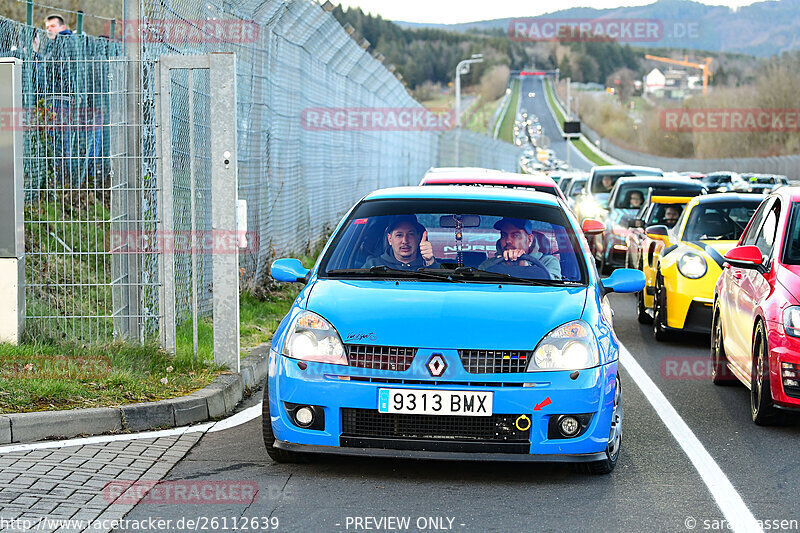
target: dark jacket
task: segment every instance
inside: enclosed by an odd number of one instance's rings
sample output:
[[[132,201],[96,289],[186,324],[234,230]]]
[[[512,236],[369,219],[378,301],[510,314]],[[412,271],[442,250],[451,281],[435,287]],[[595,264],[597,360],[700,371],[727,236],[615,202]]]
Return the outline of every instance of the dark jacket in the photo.
[[[416,270],[423,267],[436,269],[440,267],[439,263],[434,260],[433,264],[426,266],[424,261],[420,255],[418,254],[415,260],[410,263],[404,263],[396,259],[392,251],[389,250],[380,256],[368,258],[368,259],[362,268],[370,268],[374,266],[384,266],[395,269],[402,270]]]

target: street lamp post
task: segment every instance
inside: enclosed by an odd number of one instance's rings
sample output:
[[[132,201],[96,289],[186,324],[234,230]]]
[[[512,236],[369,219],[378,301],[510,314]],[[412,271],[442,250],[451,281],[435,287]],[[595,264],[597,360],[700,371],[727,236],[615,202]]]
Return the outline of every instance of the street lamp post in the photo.
[[[471,64],[484,62],[482,54],[473,54],[471,59],[462,60],[462,61],[458,63],[456,70],[455,87],[455,101],[456,123],[456,127],[461,127],[461,88],[460,75],[469,73]]]

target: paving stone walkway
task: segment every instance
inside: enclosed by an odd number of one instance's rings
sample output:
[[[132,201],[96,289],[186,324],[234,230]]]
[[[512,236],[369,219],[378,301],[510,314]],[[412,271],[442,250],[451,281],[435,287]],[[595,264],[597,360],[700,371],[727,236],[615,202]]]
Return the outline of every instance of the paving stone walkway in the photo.
[[[107,532],[113,529],[113,521],[121,519],[134,507],[130,503],[116,503],[112,491],[104,490],[110,481],[160,481],[170,470],[202,437],[202,432],[163,437],[4,453],[0,449],[0,532]]]

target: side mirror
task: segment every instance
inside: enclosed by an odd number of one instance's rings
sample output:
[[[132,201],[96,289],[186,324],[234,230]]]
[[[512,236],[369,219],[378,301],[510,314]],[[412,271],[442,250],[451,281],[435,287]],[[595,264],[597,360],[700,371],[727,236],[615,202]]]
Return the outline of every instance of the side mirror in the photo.
[[[301,262],[297,259],[279,259],[274,261],[271,267],[271,275],[276,281],[294,283],[300,281],[307,283],[310,270],[304,268]]]
[[[669,239],[668,228],[663,225],[655,225],[647,227],[645,231],[648,237],[654,240],[658,240],[666,243]]]
[[[585,235],[596,235],[605,232],[605,224],[597,220],[593,219],[584,219],[582,225],[582,230]]]
[[[634,269],[617,269],[607,278],[601,281],[604,293],[634,293],[642,291],[645,287],[646,279],[645,275],[642,271]]]
[[[728,251],[724,256],[725,260],[733,266],[739,268],[752,269],[756,269],[762,272],[764,271],[763,262],[763,258],[761,250],[757,246],[749,245],[738,246]]]
[[[644,222],[642,219],[634,218],[635,219],[630,219],[628,222],[628,227],[631,228],[643,228],[644,226]]]

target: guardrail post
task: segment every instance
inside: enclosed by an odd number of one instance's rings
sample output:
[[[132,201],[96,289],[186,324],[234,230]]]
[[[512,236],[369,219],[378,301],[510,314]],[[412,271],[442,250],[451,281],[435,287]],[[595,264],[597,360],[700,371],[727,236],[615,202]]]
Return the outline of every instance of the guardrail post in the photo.
[[[0,342],[19,343],[21,339],[25,316],[25,272],[23,211],[24,207],[23,184],[23,128],[25,116],[22,100],[22,61],[14,58],[0,58],[0,112],[3,116],[0,122],[0,198],[4,199],[0,204],[0,303]]]

